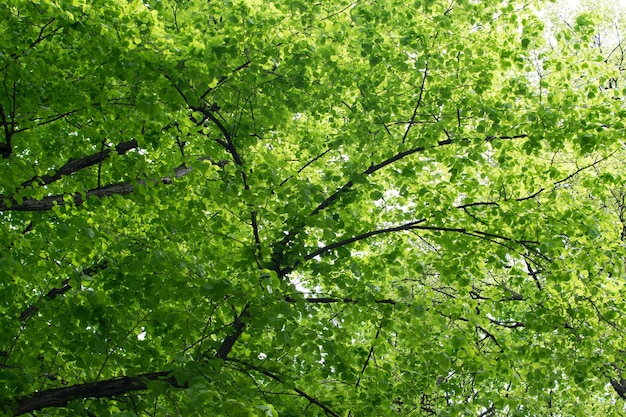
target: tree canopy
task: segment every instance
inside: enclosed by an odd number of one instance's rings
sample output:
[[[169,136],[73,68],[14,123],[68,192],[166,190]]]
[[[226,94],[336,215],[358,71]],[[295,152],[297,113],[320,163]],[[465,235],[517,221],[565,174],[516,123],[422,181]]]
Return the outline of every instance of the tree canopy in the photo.
[[[623,59],[619,17],[593,7],[567,17],[542,3],[458,0],[428,1],[92,0],[7,0],[0,4],[0,269],[0,412],[10,416],[445,416],[624,415],[626,394],[625,283],[626,206]]]

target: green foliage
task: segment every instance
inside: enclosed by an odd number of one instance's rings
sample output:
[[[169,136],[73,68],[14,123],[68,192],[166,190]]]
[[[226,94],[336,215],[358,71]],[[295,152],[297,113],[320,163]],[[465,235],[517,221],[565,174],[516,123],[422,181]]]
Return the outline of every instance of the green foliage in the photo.
[[[622,36],[602,10],[592,8],[560,20],[520,2],[430,2],[180,1],[9,0],[0,6],[0,231],[0,411],[6,415],[71,416],[379,416],[623,415],[626,395],[625,284],[626,207]]]

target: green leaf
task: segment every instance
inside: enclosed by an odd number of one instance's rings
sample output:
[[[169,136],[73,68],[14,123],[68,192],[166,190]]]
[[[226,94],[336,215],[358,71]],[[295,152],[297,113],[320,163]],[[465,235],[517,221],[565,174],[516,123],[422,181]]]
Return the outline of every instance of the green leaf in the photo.
[[[374,2],[142,1],[8,1],[0,5],[0,213],[0,401],[3,414],[102,415],[276,415],[391,416],[425,413],[433,415],[621,415],[624,372],[624,276],[625,171],[623,83],[620,41],[625,24],[611,3],[575,8],[545,1],[529,8],[501,1],[407,2],[388,0]]]

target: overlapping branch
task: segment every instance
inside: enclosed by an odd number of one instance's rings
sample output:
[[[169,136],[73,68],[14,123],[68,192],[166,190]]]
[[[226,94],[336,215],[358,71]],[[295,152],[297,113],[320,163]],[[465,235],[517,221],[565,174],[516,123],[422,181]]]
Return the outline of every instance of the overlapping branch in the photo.
[[[373,164],[361,173],[351,178],[344,184],[327,197],[305,217],[310,217],[315,216],[333,204],[343,195],[344,195],[354,187],[358,177],[367,177],[386,167],[411,155],[440,147],[454,144],[467,142],[470,139],[464,138],[459,139],[448,139],[437,142],[435,145],[427,146],[420,146],[399,152],[392,156],[376,164]],[[273,268],[280,274],[284,275],[295,268],[295,264],[284,268],[280,265],[284,257],[284,253],[288,245],[295,240],[298,235],[303,231],[306,225],[303,220],[290,229],[283,238],[274,245],[271,259],[273,264]],[[521,134],[510,136],[489,136],[484,139],[485,143],[496,139],[505,140],[511,140],[515,139],[526,138],[527,134]]]
[[[65,407],[71,400],[91,398],[110,398],[123,395],[137,391],[146,391],[150,381],[160,381],[166,383],[174,388],[187,388],[187,382],[177,380],[172,371],[159,371],[135,376],[123,376],[101,381],[72,385],[67,387],[55,388],[36,392],[18,399],[5,410],[11,415],[17,416],[49,407]],[[242,333],[245,327],[245,318],[249,316],[248,309],[250,305],[246,305],[236,317],[232,324],[233,332],[224,338],[215,355],[217,359],[227,360],[230,353],[236,341]]]
[[[558,186],[567,182],[582,172],[594,167],[603,162],[611,158],[618,151],[614,151],[608,155],[584,166],[578,168],[563,178],[553,182],[552,191],[554,191]],[[479,206],[499,206],[499,201],[478,201],[476,202],[468,203],[455,206],[455,208],[464,209]],[[521,202],[534,199],[547,190],[545,186],[531,193],[524,197],[509,199],[509,201]]]
[[[88,190],[84,193],[60,194],[45,197],[41,199],[30,198],[19,201],[12,197],[0,197],[0,212],[5,211],[45,211],[50,210],[56,206],[62,206],[68,203],[72,203],[78,206],[82,205],[88,198],[93,197],[103,198],[115,195],[126,195],[132,193],[138,186],[161,183],[167,185],[172,183],[172,177],[165,177],[158,179],[139,179],[111,184],[106,186]],[[174,178],[179,178],[190,173],[192,168],[182,165],[174,169]]]
[[[228,362],[241,365],[238,368],[243,371],[253,370],[272,379],[277,382],[282,383],[284,382],[282,377],[275,373],[263,368],[254,365],[248,362],[236,359],[229,359]],[[334,417],[340,417],[339,414],[334,411],[326,404],[320,400],[308,394],[304,391],[294,386],[293,391],[313,404],[319,407],[328,415]]]
[[[62,295],[66,293],[72,289],[70,282],[70,277],[62,281],[60,286],[56,288],[53,288],[46,293],[41,299],[53,300],[58,296]],[[39,311],[39,307],[36,303],[27,308],[22,311],[19,316],[19,319],[22,323]],[[106,261],[90,267],[82,271],[82,274],[89,276],[97,273],[107,267],[108,263]]]
[[[51,184],[64,176],[72,175],[82,169],[98,164],[111,156],[112,149],[105,149],[99,152],[79,158],[75,158],[71,159],[60,168],[53,173],[46,174],[42,176],[36,176],[22,183],[22,187],[26,187],[34,184],[45,185]],[[119,143],[115,148],[115,151],[120,155],[122,155],[129,151],[138,147],[138,143],[134,138],[128,141]]]
[[[125,376],[94,382],[74,385],[66,387],[57,388],[34,392],[33,394],[18,399],[7,411],[12,415],[17,416],[39,410],[48,407],[64,407],[71,401],[78,399],[91,398],[109,398],[126,394],[137,391],[142,391],[148,389],[148,383],[152,381],[162,381],[176,388],[185,388],[187,384],[178,382],[174,376],[168,371],[162,371],[158,372],[148,373],[132,377]]]
[[[318,249],[303,256],[301,260],[297,260],[289,267],[279,270],[278,275],[285,276],[299,266],[303,261],[307,261],[338,248],[379,235],[412,230],[418,230],[440,232],[451,232],[479,238],[493,243],[502,244],[505,242],[509,242],[518,244],[528,248],[534,245],[539,245],[539,242],[529,240],[517,239],[493,233],[476,230],[471,230],[464,228],[460,228],[423,225],[427,218],[423,218],[397,226],[370,231],[329,244]]]

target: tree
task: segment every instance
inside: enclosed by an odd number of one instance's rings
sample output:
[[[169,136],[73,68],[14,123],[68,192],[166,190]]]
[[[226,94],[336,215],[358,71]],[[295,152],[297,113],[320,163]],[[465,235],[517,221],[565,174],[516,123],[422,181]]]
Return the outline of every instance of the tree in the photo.
[[[342,2],[174,1],[7,0],[0,7],[3,24],[0,34],[1,212],[0,243],[0,407],[6,415],[251,415],[268,416],[479,415],[623,415],[626,392],[624,269],[626,229],[623,61],[619,32],[599,45],[600,15],[591,11],[551,24],[524,2],[402,2],[394,0]]]

